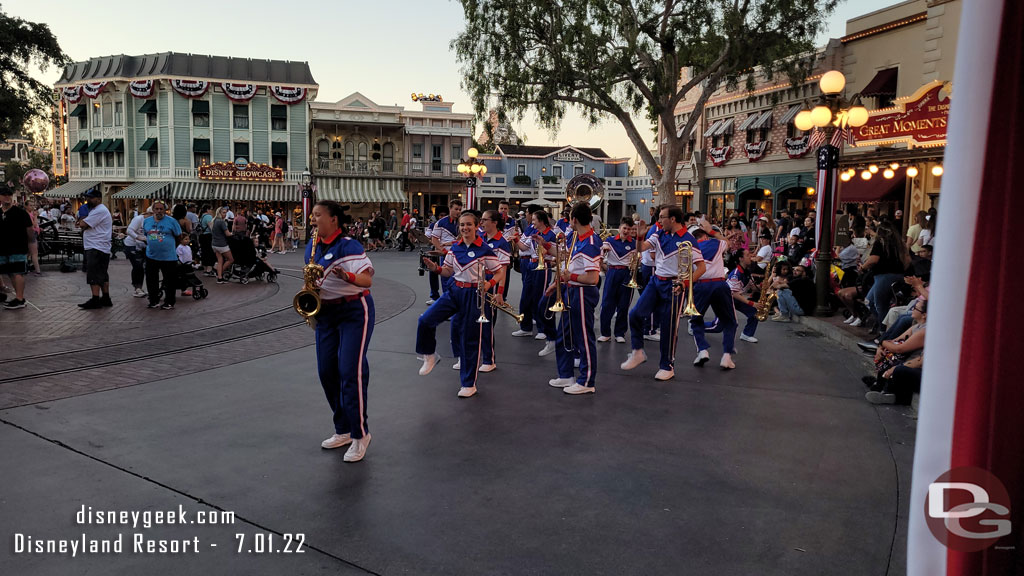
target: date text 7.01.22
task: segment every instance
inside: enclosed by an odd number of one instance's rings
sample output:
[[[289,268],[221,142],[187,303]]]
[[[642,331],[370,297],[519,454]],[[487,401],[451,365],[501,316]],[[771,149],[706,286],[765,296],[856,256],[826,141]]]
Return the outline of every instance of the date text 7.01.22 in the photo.
[[[277,554],[304,553],[305,535],[301,533],[292,534],[286,533],[280,535],[272,533],[256,533],[249,535],[242,533],[236,533],[235,537],[238,545],[236,553]]]

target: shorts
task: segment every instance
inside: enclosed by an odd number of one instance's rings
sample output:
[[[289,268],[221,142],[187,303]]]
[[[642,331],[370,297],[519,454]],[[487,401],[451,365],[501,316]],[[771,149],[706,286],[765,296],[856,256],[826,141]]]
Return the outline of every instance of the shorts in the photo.
[[[230,253],[230,248],[227,246],[212,246],[212,249],[217,253],[223,254]]]
[[[110,254],[94,249],[89,249],[85,251],[85,268],[87,283],[89,285],[101,285],[109,282],[108,267],[110,258]]]
[[[15,255],[0,255],[0,275],[19,275],[23,276],[27,274],[28,266],[28,258],[27,254],[17,254]]]

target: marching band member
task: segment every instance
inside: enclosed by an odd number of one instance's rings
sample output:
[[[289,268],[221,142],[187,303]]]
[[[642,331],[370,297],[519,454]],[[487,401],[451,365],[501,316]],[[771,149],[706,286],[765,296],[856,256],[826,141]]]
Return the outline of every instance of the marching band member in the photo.
[[[554,227],[556,230],[556,234],[560,234],[565,236],[568,238],[572,228],[570,218],[570,210],[567,208],[562,211],[560,219],[555,223]]]
[[[726,281],[726,269],[724,263],[724,255],[728,248],[726,241],[714,237],[715,233],[708,221],[701,219],[697,225],[691,227],[690,232],[698,240],[698,247],[706,264],[705,274],[693,285],[694,305],[701,315],[690,317],[690,324],[698,354],[694,361],[695,366],[702,367],[709,359],[709,351],[710,346],[705,337],[704,315],[709,307],[713,309],[723,333],[723,354],[719,366],[724,369],[734,369],[735,365],[731,357],[735,350],[735,336],[737,324],[731,291]]]
[[[510,213],[510,204],[508,200],[502,199],[499,203],[499,212],[503,223],[502,234],[505,240],[509,243],[510,255],[512,254],[511,243],[516,241],[519,232],[517,224],[515,220]],[[510,285],[512,266],[511,259],[509,263],[506,267],[506,280],[504,285],[503,298],[507,300]]]
[[[628,324],[628,310],[634,290],[626,286],[632,276],[630,266],[636,254],[635,226],[631,217],[622,217],[618,235],[606,239],[602,246],[603,261],[602,266],[606,268],[605,282],[601,305],[600,324],[601,335],[596,341],[607,342],[611,340],[612,328],[612,314],[616,315],[614,335],[617,342],[624,343]]]
[[[359,240],[343,236],[339,223],[344,210],[336,201],[320,201],[313,207],[312,214],[319,240],[305,254],[306,263],[315,262],[325,269],[320,287],[321,309],[315,318],[316,349],[319,378],[332,411],[335,434],[321,443],[322,448],[331,449],[351,445],[343,457],[347,463],[362,460],[371,439],[367,424],[367,391],[370,371],[366,353],[374,329],[375,313],[374,303],[370,291],[374,270]]]
[[[557,281],[568,286],[564,290],[566,309],[562,314],[556,336],[555,346],[558,377],[549,381],[550,386],[563,388],[563,392],[575,395],[595,392],[597,352],[594,336],[594,311],[599,299],[598,283],[600,278],[601,256],[601,242],[591,226],[592,213],[587,203],[579,203],[571,210],[570,222],[577,241],[571,244],[567,270],[559,270],[544,293],[549,296],[555,293]],[[580,376],[574,378],[574,363],[578,351]],[[566,338],[571,338],[571,345],[566,343]]]
[[[655,267],[654,248],[641,251],[641,268],[638,279],[639,289],[641,295],[653,276]],[[653,313],[645,318],[642,327],[642,335],[644,339],[655,341],[660,341],[660,336],[657,332],[658,326]],[[661,229],[661,225],[660,221],[656,221],[649,226],[646,232],[644,239],[649,241],[652,235],[656,233]],[[660,214],[660,206],[654,214]]]
[[[459,226],[458,228],[459,217],[463,207],[462,201],[458,198],[453,198],[449,204],[449,215],[441,218],[434,224],[429,237],[435,251],[441,253],[447,252],[448,248],[456,241],[459,236]],[[432,291],[437,281],[437,277],[435,273],[431,273],[431,283]],[[448,285],[443,283],[441,287],[442,292],[447,291]],[[432,300],[437,300],[435,299],[432,293]],[[428,301],[428,305],[434,303]]]
[[[440,285],[439,276],[435,273],[428,273],[428,277],[430,290],[430,294],[428,300],[426,301],[426,305],[430,305],[440,297]],[[426,231],[426,236],[431,239],[433,244],[433,229],[437,222],[427,225]]]
[[[674,354],[678,325],[678,316],[673,317],[673,311],[680,309],[684,286],[674,284],[678,276],[678,243],[689,241],[693,244],[692,256],[694,268],[690,273],[690,283],[704,275],[706,266],[693,236],[687,232],[683,224],[687,218],[680,207],[672,205],[661,208],[659,219],[661,229],[653,233],[648,240],[640,243],[639,250],[655,249],[655,269],[651,279],[629,316],[632,349],[626,361],[620,365],[622,370],[630,370],[648,360],[643,348],[642,329],[644,318],[654,312],[661,323],[660,356],[659,370],[654,377],[658,380],[668,380],[674,377]]]
[[[555,252],[555,242],[559,241],[555,230],[551,228],[549,215],[544,210],[538,210],[533,215],[533,224],[537,231],[532,237],[534,248],[538,255],[543,254],[546,269],[533,271],[534,281],[540,297],[536,300],[528,302],[534,308],[534,317],[538,325],[538,333],[535,339],[546,340],[545,347],[537,354],[542,357],[555,353],[555,323],[554,314],[547,309],[554,303],[553,297],[544,293],[545,287],[549,286],[556,273]]]
[[[423,261],[428,269],[452,280],[449,290],[419,317],[417,333],[416,352],[423,355],[423,364],[419,371],[420,376],[430,374],[440,357],[436,353],[436,327],[451,317],[453,326],[457,324],[460,341],[458,347],[462,353],[459,359],[461,387],[458,396],[464,398],[475,395],[483,327],[477,320],[482,312],[479,305],[481,283],[487,290],[500,283],[503,278],[503,271],[494,252],[477,236],[478,216],[467,211],[459,216],[460,238],[446,255],[443,267],[425,257]],[[480,277],[482,267],[484,272],[495,275],[490,281]]]
[[[495,295],[495,301],[499,304],[504,303],[504,293],[507,286],[510,260],[510,245],[501,232],[502,222],[500,212],[488,209],[483,215],[480,221],[484,231],[483,241],[495,254],[502,269],[497,275],[487,274],[487,280],[497,279],[497,284],[490,292]],[[483,325],[482,357],[479,372],[489,372],[495,370],[494,338],[493,333],[495,319],[497,315],[493,307],[488,304],[485,308],[485,314],[490,322]]]
[[[755,335],[758,324],[757,314],[760,308],[757,298],[754,294],[757,289],[756,283],[753,282],[751,271],[755,265],[754,254],[748,249],[741,248],[736,252],[737,266],[730,273],[727,280],[734,302],[735,309],[748,317],[745,326],[740,336],[741,340],[752,343],[759,342]],[[705,324],[705,333],[716,333],[724,331],[717,317],[711,324]]]
[[[520,256],[520,271],[522,278],[522,288],[519,306],[519,310],[523,317],[518,330],[513,332],[511,336],[520,337],[533,337],[534,315],[544,286],[536,283],[539,276],[534,272],[539,258],[534,247],[533,237],[537,234],[537,230],[531,222],[523,231],[514,235],[514,240],[517,244]],[[544,333],[541,329],[537,337],[541,340],[540,334]],[[540,322],[538,321],[537,325],[540,330]]]

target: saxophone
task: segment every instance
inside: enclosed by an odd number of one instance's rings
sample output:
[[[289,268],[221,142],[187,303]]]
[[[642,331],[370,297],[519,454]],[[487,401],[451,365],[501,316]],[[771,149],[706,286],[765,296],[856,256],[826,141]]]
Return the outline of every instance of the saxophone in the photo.
[[[297,313],[301,315],[312,328],[314,326],[315,318],[321,308],[321,299],[319,293],[319,284],[324,276],[324,267],[315,263],[316,246],[318,242],[318,233],[314,231],[311,241],[311,249],[310,262],[303,268],[304,282],[303,289],[296,294],[293,299],[293,306]]]
[[[774,257],[769,262],[768,266],[765,272],[765,278],[760,287],[760,294],[758,302],[759,309],[756,314],[757,320],[761,322],[767,320],[771,309],[774,305],[777,299],[777,291],[770,286],[774,277],[774,271],[777,261]]]

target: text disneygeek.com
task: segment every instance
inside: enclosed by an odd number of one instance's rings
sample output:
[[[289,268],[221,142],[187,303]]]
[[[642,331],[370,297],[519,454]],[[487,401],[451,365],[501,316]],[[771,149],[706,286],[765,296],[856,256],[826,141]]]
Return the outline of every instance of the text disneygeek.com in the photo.
[[[235,514],[230,511],[208,510],[189,512],[180,505],[176,509],[168,510],[121,511],[99,510],[83,505],[74,516],[75,524],[81,526],[124,527],[126,531],[92,538],[86,531],[69,538],[53,538],[47,535],[16,532],[13,536],[13,550],[14,554],[67,555],[73,557],[89,554],[199,554],[202,549],[213,550],[224,548],[239,554],[288,554],[305,552],[305,534],[259,532],[253,533],[235,533],[232,542],[218,542],[209,537],[205,541],[198,535],[175,539],[155,538],[142,531],[161,526],[227,526],[235,523]]]

